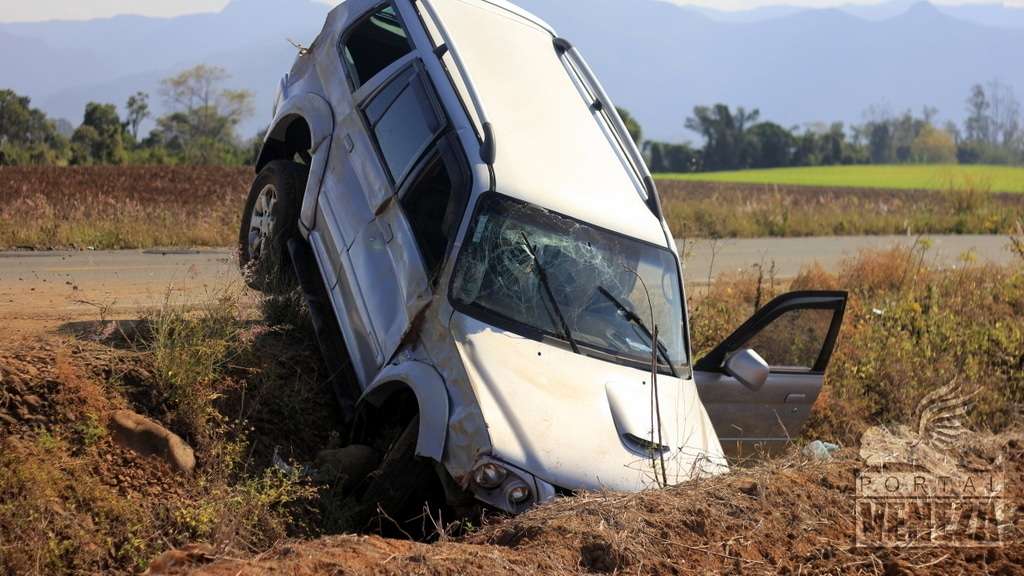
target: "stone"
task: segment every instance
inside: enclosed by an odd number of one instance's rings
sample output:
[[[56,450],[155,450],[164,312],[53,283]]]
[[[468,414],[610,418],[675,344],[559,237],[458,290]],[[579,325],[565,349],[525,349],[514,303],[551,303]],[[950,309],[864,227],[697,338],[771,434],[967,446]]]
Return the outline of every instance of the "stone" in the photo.
[[[341,479],[349,486],[365,478],[378,467],[380,460],[380,454],[371,447],[363,445],[351,445],[340,449],[326,450],[319,452],[316,459],[314,476],[317,481],[331,482]]]
[[[111,415],[109,427],[112,439],[119,445],[143,456],[156,456],[162,458],[175,470],[186,475],[191,474],[195,466],[194,450],[181,438],[151,419],[127,410],[118,410]]]

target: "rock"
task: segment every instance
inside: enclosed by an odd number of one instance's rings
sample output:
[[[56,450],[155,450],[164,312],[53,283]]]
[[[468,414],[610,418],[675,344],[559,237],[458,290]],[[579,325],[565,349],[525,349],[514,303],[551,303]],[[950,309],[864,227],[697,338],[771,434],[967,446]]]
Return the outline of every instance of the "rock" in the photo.
[[[315,464],[316,471],[313,475],[317,481],[334,481],[343,478],[346,484],[350,485],[363,479],[376,469],[380,462],[380,454],[371,447],[363,445],[351,445],[344,448],[331,450],[325,450],[318,453]]]
[[[143,456],[157,456],[162,458],[177,471],[184,474],[191,474],[195,466],[194,451],[185,441],[156,422],[133,412],[120,409],[112,414],[109,426],[112,437],[116,443]]]
[[[26,395],[21,398],[22,402],[34,408],[37,408],[42,405],[43,402],[41,398],[35,395]]]
[[[742,493],[755,498],[759,497],[759,486],[756,481],[749,479],[742,479],[738,482],[737,487]]]
[[[211,546],[203,544],[192,544],[180,549],[171,550],[162,554],[151,562],[149,568],[144,574],[151,575],[166,575],[187,573],[192,569],[215,560],[215,551]]]

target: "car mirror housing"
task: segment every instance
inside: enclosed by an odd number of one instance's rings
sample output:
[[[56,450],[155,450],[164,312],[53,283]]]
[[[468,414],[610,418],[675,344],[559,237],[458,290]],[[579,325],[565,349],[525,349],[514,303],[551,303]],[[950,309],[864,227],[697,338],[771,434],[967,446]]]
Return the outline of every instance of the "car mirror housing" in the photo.
[[[729,357],[724,366],[725,372],[752,390],[757,392],[765,383],[770,373],[769,365],[757,352],[746,347],[736,352]]]

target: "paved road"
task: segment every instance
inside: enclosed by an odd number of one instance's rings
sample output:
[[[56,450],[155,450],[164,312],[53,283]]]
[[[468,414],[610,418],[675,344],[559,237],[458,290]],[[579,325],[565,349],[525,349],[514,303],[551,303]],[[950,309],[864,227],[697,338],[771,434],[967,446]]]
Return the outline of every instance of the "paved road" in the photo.
[[[144,251],[24,252],[0,253],[0,330],[27,330],[42,322],[49,324],[77,320],[124,317],[144,308],[158,306],[168,298],[177,302],[194,302],[211,299],[226,286],[241,285],[233,252],[224,249],[174,252]],[[705,283],[710,275],[749,268],[760,263],[767,265],[774,261],[778,279],[793,277],[803,265],[817,261],[827,268],[835,270],[843,259],[854,255],[861,249],[912,245],[916,239],[908,237],[854,237],[848,238],[764,239],[679,242],[686,255],[686,281],[696,284]],[[1004,237],[968,236],[930,237],[933,247],[929,253],[934,264],[957,265],[963,252],[975,251],[977,261],[1007,263],[1013,260]]]
[[[829,271],[836,271],[845,259],[855,256],[862,250],[913,246],[919,238],[908,236],[873,236],[863,237],[773,238],[769,239],[709,240],[678,241],[680,250],[685,256],[685,281],[692,283],[707,283],[709,272],[713,275],[745,269],[761,264],[767,267],[774,263],[777,277],[783,279],[795,277],[803,266],[817,262]],[[925,260],[932,265],[945,267],[963,265],[965,254],[971,254],[970,259],[979,263],[1010,264],[1018,257],[1009,250],[1009,239],[1004,236],[927,236],[919,241],[930,243]]]

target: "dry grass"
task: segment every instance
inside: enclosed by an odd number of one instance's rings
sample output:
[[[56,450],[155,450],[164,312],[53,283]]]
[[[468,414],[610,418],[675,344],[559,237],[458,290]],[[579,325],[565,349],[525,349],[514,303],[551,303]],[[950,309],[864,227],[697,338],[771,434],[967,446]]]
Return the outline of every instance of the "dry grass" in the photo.
[[[250,168],[182,167],[76,167],[72,168],[0,167],[0,248],[88,248],[105,249],[196,246],[213,247],[234,246],[245,196],[253,176]],[[667,217],[676,237],[738,237],[934,233],[1009,233],[1015,221],[1024,218],[1024,194],[991,193],[991,184],[981,179],[962,178],[948,183],[942,191],[914,191],[659,181]]]
[[[287,542],[266,553],[245,559],[223,558],[158,571],[164,575],[190,573],[211,576],[342,573],[349,575],[393,575],[416,574],[447,575],[540,574],[563,575],[598,574],[678,575],[683,574],[916,574],[1015,573],[1024,558],[1019,514],[1005,530],[1005,548],[872,549],[855,547],[854,478],[860,465],[854,452],[846,450],[829,463],[812,462],[793,455],[749,469],[695,483],[635,494],[590,493],[559,500],[512,519],[497,519],[471,535],[430,545],[362,536],[336,536],[308,542]],[[1024,471],[1024,447],[1016,436],[1003,437],[1010,475]]]
[[[841,236],[897,234],[1006,234],[1011,232],[1015,223],[1024,217],[1024,194],[992,193],[986,181],[956,180],[940,191],[918,191],[824,188],[793,186],[667,181],[659,181],[666,217],[676,237],[688,238]]]
[[[0,167],[0,248],[76,248],[117,249],[162,246],[233,246],[237,242],[238,226],[243,204],[252,178],[251,168],[181,167]]]
[[[793,456],[702,483],[635,495],[591,494],[564,500],[514,519],[495,519],[467,535],[431,545],[362,536],[340,536],[299,544],[280,544],[281,539],[322,536],[322,512],[334,504],[330,486],[316,492],[269,467],[275,447],[287,459],[306,462],[339,440],[329,424],[338,418],[308,328],[254,321],[250,305],[226,298],[205,310],[169,305],[127,335],[102,341],[63,340],[20,351],[0,351],[0,413],[15,416],[13,426],[0,417],[0,573],[51,574],[139,571],[160,551],[196,542],[222,561],[207,568],[213,575],[344,571],[350,574],[620,573],[667,574],[733,571],[758,574],[804,572],[902,573],[923,565],[934,573],[1009,569],[1024,560],[1019,542],[999,551],[883,552],[851,548],[852,483],[857,461],[850,451],[833,464],[812,464]],[[853,446],[868,424],[914,421],[913,407],[923,394],[954,376],[981,390],[971,417],[973,427],[1000,431],[1018,421],[1024,399],[1024,253],[1019,266],[1000,268],[969,266],[953,270],[928,269],[925,249],[866,253],[848,262],[837,275],[809,268],[790,287],[847,288],[853,294],[844,330],[827,382],[803,438],[819,438]],[[105,432],[105,414],[125,406],[161,421],[196,444],[198,465],[194,478],[175,478],[163,465],[115,447]],[[753,274],[722,278],[693,306],[694,350],[706,350],[781,288],[767,278]],[[282,318],[302,318],[283,301],[271,302],[266,310]],[[1024,463],[1019,442],[1010,447],[1013,465]],[[259,561],[225,560],[240,556]]]
[[[828,274],[818,267],[806,268],[786,289],[845,289],[852,293],[842,333],[827,376],[826,385],[804,436],[829,439],[852,446],[868,424],[912,421],[914,407],[927,390],[938,388],[955,378],[968,387],[981,389],[971,413],[973,426],[1000,431],[1018,419],[1024,406],[1024,254],[1018,265],[1003,267],[973,265],[967,260],[958,269],[939,270],[928,267],[928,247],[920,243],[913,248],[866,252],[845,262],[837,274]],[[707,297],[699,298],[692,306],[693,346],[698,358],[753,312],[758,301],[764,304],[784,288],[753,272],[718,279]]]
[[[144,321],[120,324],[100,323],[77,338],[23,343],[0,350],[0,574],[132,573],[141,571],[160,550],[202,541],[216,550],[259,553],[287,536],[317,534],[312,521],[318,490],[270,466],[275,449],[285,458],[310,462],[317,450],[331,445],[337,415],[331,391],[324,385],[319,360],[305,328],[252,321],[254,307],[238,293],[226,292],[210,306],[196,307],[168,303]],[[114,444],[105,427],[110,412],[126,407],[160,421],[190,442],[196,450],[197,468],[191,477],[177,476],[159,460],[141,457]]]

